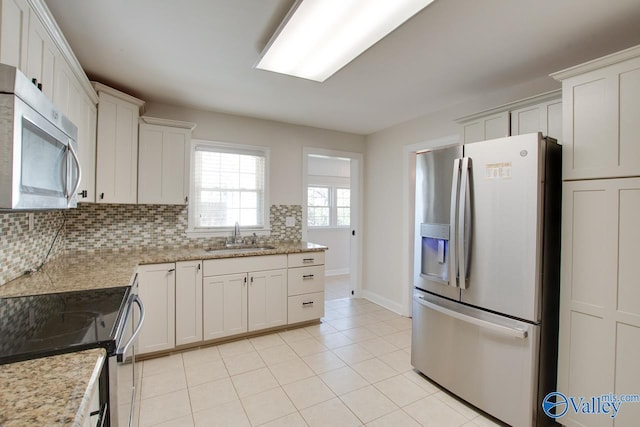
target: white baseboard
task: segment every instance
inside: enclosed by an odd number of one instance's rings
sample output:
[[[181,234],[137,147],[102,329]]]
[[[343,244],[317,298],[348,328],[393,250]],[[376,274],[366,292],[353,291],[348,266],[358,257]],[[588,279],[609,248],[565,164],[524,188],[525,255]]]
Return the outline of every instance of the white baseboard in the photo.
[[[404,312],[402,304],[381,296],[377,294],[367,290],[362,290],[362,297],[383,307],[403,316],[408,316]]]
[[[349,268],[343,268],[341,269],[325,270],[325,276],[331,276],[344,275],[348,275],[350,272]]]

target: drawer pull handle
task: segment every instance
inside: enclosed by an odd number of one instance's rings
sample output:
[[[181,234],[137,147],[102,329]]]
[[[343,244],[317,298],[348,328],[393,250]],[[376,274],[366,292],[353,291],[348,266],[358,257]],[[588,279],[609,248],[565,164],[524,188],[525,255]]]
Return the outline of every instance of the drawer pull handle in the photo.
[[[303,275],[303,280],[313,279],[314,278],[314,274],[310,274],[306,275]]]
[[[314,262],[314,258],[305,258],[301,261],[303,261],[303,263],[312,263]]]
[[[303,302],[302,305],[304,307],[313,305],[315,303],[312,301],[308,302]]]

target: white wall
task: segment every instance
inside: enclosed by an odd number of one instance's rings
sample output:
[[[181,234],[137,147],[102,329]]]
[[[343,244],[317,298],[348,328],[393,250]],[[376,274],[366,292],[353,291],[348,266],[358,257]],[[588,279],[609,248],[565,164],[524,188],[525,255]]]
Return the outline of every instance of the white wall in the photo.
[[[325,254],[325,273],[327,276],[341,274],[349,274],[350,262],[350,240],[349,229],[330,228],[317,230],[309,229],[307,233],[307,237],[308,241],[325,245],[329,248]]]
[[[462,104],[397,125],[370,135],[366,139],[366,150],[364,173],[364,218],[363,296],[405,315],[410,315],[409,297],[411,285],[413,240],[412,231],[413,224],[408,224],[408,206],[403,198],[410,184],[410,176],[403,169],[409,162],[405,158],[407,152],[406,146],[422,143],[426,144],[431,140],[459,134],[459,129],[454,119],[551,90],[558,89],[561,85],[548,77],[544,77],[519,86],[508,88]]]
[[[302,175],[303,147],[312,147],[361,153],[365,151],[364,136],[252,118],[191,109],[170,105],[151,102],[147,104],[145,115],[155,117],[193,122],[197,124],[193,132],[193,138],[233,143],[263,146],[270,147],[270,204],[279,205],[302,205]]]

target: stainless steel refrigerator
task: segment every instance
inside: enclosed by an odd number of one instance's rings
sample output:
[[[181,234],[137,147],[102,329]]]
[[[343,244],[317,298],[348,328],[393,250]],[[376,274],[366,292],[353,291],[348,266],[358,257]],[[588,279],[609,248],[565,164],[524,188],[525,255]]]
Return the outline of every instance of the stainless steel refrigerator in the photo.
[[[416,249],[418,253],[414,276],[413,319],[411,360],[414,367],[451,392],[500,420],[513,426],[552,425],[553,421],[542,412],[541,401],[547,393],[555,390],[556,376],[559,287],[561,183],[561,147],[553,140],[536,133],[473,143],[421,153],[417,156],[416,171]]]

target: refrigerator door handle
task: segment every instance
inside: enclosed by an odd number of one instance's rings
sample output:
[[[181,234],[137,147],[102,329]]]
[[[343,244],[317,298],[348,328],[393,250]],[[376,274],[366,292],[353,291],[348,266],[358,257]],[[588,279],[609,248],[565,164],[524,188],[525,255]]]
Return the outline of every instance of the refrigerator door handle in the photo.
[[[466,219],[470,217],[471,210],[469,192],[469,179],[470,159],[467,157],[463,157],[461,163],[459,205],[457,221],[457,231],[456,240],[457,258],[459,277],[458,282],[461,289],[467,289],[467,267],[469,244],[469,238],[471,234],[470,227],[465,227]]]
[[[528,335],[527,330],[515,328],[498,324],[453,310],[428,301],[421,296],[416,296],[414,298],[417,302],[425,307],[439,312],[447,316],[469,323],[482,328],[491,330],[494,332],[511,337],[521,339],[526,339]]]
[[[457,280],[457,262],[456,239],[456,222],[458,202],[458,192],[460,177],[460,159],[454,159],[451,194],[450,209],[450,224],[448,261],[448,267],[449,285],[453,287],[458,287]]]

